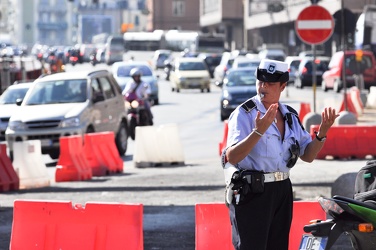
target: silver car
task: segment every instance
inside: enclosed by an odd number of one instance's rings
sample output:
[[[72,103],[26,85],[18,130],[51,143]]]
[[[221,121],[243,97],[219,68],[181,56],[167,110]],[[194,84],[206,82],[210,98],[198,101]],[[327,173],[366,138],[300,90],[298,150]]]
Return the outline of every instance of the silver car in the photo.
[[[13,150],[13,143],[17,141],[36,140],[40,140],[42,147],[41,149],[43,154],[49,154],[52,159],[57,159],[60,153],[59,138],[63,136],[76,135],[83,135],[86,133],[110,131],[114,132],[115,136],[115,143],[121,156],[127,151],[128,129],[126,115],[126,110],[120,88],[110,72],[106,70],[96,70],[98,71],[65,72],[46,76],[36,80],[25,97],[17,112],[11,117],[5,134],[11,157]]]
[[[33,82],[23,82],[25,83],[20,83],[11,85],[1,94],[0,99],[0,141],[5,141],[5,132],[8,126],[8,123],[11,116],[16,113],[19,108],[19,106],[15,103],[22,100],[31,86],[32,86]]]

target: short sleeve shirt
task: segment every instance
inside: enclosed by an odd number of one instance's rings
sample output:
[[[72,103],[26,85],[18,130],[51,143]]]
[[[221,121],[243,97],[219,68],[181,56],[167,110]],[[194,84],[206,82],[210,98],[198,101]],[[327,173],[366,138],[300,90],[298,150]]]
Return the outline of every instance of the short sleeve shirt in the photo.
[[[125,94],[130,93],[137,87],[138,88],[136,90],[136,94],[138,97],[138,98],[142,99],[146,98],[150,93],[151,95],[151,91],[148,83],[146,82],[141,81],[140,86],[136,87],[138,86],[137,85],[137,83],[132,80],[128,82],[127,83],[122,93],[123,95],[127,95]]]
[[[312,140],[311,136],[307,131],[303,129],[298,119],[295,115],[291,115],[292,119],[292,125],[290,129],[286,119],[285,119],[285,134],[283,139],[275,123],[273,122],[251,151],[243,160],[237,163],[237,167],[240,169],[261,171],[266,173],[279,171],[288,173],[289,169],[286,165],[291,155],[289,150],[291,145],[295,143],[295,139],[299,143],[300,149],[300,155],[302,155],[306,147]],[[230,116],[228,122],[228,130],[227,147],[235,144],[241,141],[251,133],[255,127],[255,119],[258,111],[261,111],[261,117],[267,112],[264,106],[261,102],[260,97],[257,95],[251,98],[256,106],[254,109],[248,112],[239,105]],[[279,108],[285,118],[286,116],[286,114],[290,112],[285,105],[279,103]]]

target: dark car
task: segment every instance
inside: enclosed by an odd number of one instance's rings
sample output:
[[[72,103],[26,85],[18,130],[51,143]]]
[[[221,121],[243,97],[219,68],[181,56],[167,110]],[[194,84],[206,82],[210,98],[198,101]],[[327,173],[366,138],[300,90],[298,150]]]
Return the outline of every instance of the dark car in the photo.
[[[322,80],[322,76],[325,71],[328,70],[328,66],[330,61],[330,57],[324,57],[320,56],[315,58],[311,57],[307,57],[303,58],[299,65],[298,71],[296,74],[295,83],[294,81],[294,86],[298,88],[302,88],[305,86],[312,86],[313,84],[313,66],[315,63],[316,67],[316,86],[322,85],[321,84]]]
[[[220,64],[222,56],[222,54],[214,53],[201,53],[197,56],[200,58],[204,59],[204,61],[206,64],[209,70],[210,76],[212,78],[214,78],[214,73],[215,67],[216,67]]]
[[[240,68],[233,68],[227,71],[225,77],[224,76],[220,102],[220,118],[222,122],[227,119],[236,107],[248,99],[252,97],[257,94],[256,85],[256,79],[255,74],[256,67],[244,67]]]

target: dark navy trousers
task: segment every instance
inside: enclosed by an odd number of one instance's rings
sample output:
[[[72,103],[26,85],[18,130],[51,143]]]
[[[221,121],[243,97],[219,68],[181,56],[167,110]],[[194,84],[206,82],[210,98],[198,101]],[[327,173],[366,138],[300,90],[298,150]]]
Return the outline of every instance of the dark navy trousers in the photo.
[[[233,203],[229,205],[231,225],[232,227],[232,240],[235,250],[288,250],[289,234],[292,219],[293,199],[292,185],[290,179],[282,181],[272,182],[264,184],[265,188],[263,193],[248,193],[245,201],[238,205],[235,205],[235,199],[233,199]]]

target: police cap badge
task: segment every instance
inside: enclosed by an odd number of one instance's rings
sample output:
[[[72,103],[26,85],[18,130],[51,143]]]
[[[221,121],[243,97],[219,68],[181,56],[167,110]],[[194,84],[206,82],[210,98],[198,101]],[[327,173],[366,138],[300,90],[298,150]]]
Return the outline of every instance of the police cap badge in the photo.
[[[255,73],[258,80],[265,82],[281,82],[283,83],[288,81],[289,79],[288,65],[287,63],[275,60],[266,59],[262,59]]]

